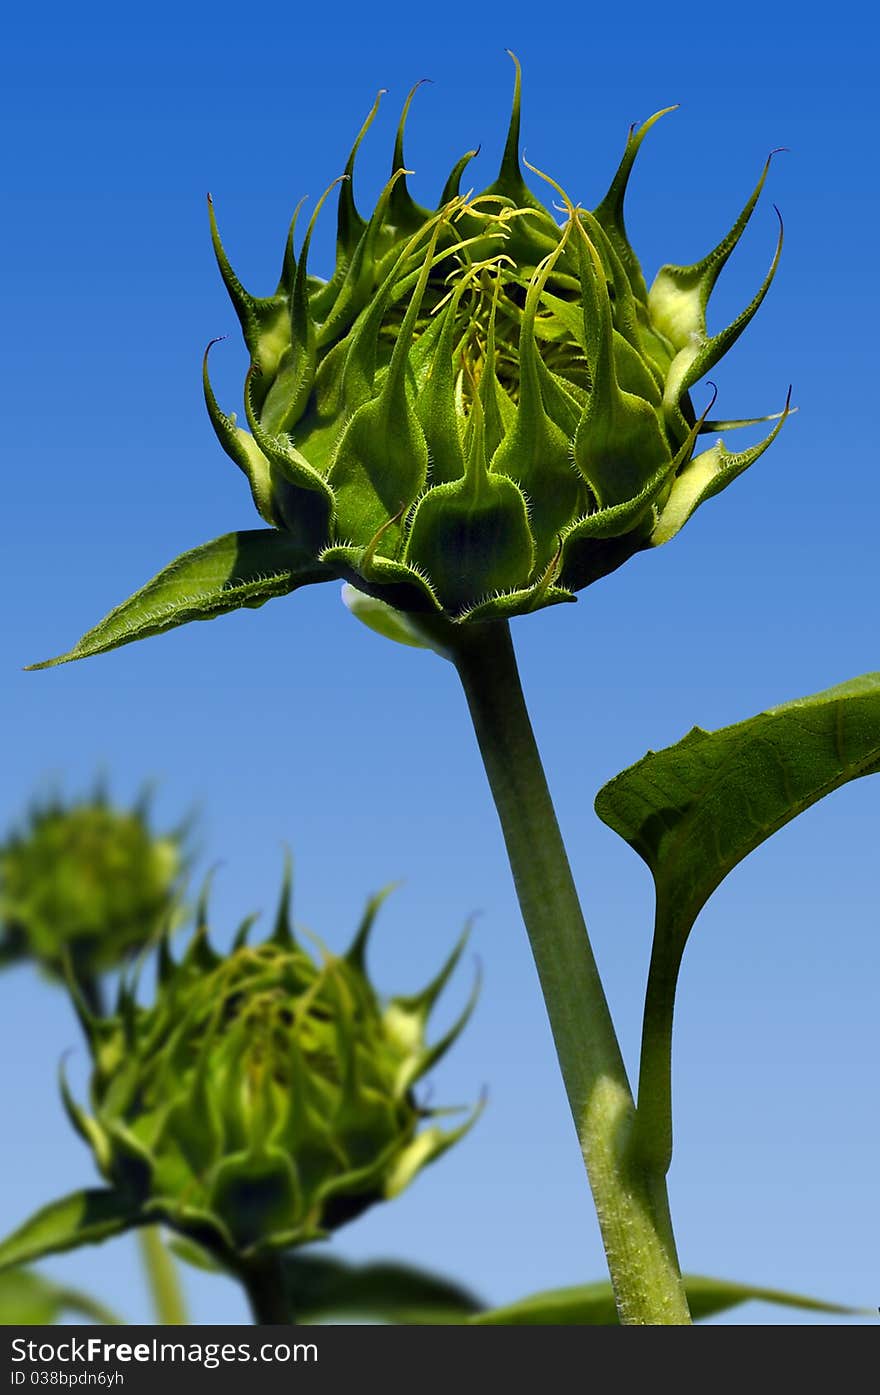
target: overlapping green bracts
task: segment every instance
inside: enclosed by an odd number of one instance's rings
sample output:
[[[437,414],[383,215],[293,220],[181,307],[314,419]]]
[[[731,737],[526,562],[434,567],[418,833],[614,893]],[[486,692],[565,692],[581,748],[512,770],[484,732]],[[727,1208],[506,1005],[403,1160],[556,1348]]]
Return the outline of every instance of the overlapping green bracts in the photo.
[[[403,611],[441,615],[456,623],[504,618],[568,599],[638,551],[673,537],[703,500],[720,491],[758,457],[781,428],[782,414],[765,441],[736,454],[720,442],[696,454],[698,436],[725,425],[698,416],[689,393],[741,334],[763,300],[777,267],[782,236],[766,278],[746,308],[723,331],[708,334],[705,308],[718,275],[744,230],[765,180],[767,167],[731,231],[707,257],[691,267],[664,266],[649,291],[624,227],[624,196],[637,151],[661,112],[630,133],[623,158],[606,196],[593,213],[574,205],[549,178],[565,205],[562,222],[526,188],[519,160],[520,74],[517,65],[512,116],[499,176],[482,194],[460,195],[460,181],[474,150],[462,157],[446,181],[436,212],[416,205],[408,191],[402,143],[411,92],[398,129],[391,175],[368,221],[357,210],[352,185],[357,150],[377,111],[378,99],[358,136],[339,184],[336,269],[326,283],[309,272],[309,246],[322,198],[295,255],[295,214],[276,292],[260,299],[245,290],[230,265],[210,207],[215,253],[250,353],[243,427],[217,403],[204,362],[207,409],[222,447],[248,478],[256,507],[271,531],[229,535],[182,557],[98,625],[64,658],[83,657],[183,623],[263,601],[316,580],[339,578]]]
[[[350,951],[340,958],[321,948],[319,963],[296,941],[290,928],[287,886],[274,932],[265,942],[250,947],[245,924],[230,954],[220,955],[209,944],[203,914],[184,958],[176,963],[165,944],[160,954],[155,1004],[142,1007],[131,986],[123,987],[114,1016],[102,1019],[78,1004],[93,1057],[90,1114],[62,1087],[69,1116],[90,1147],[129,1224],[161,1221],[201,1244],[231,1269],[260,1253],[285,1250],[323,1236],[381,1199],[394,1196],[466,1131],[474,1115],[459,1127],[444,1131],[417,1099],[414,1086],[455,1041],[473,1007],[473,997],[452,1029],[431,1046],[425,1040],[426,1019],[462,953],[463,938],[438,976],[421,994],[380,1002],[364,969],[366,940],[381,898],[372,900]]]
[[[149,800],[143,799],[130,810],[116,807],[100,788],[93,795],[68,803],[56,797],[34,806],[23,823],[0,844],[0,963],[29,958],[58,977],[68,965],[81,983],[117,967],[157,938],[174,918],[180,899],[188,859],[186,826],[161,835],[151,829]]]

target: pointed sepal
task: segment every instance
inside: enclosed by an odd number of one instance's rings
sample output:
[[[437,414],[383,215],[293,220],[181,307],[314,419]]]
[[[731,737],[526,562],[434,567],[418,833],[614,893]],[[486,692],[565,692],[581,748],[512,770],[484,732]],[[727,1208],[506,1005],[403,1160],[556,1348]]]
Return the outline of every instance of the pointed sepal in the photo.
[[[651,321],[676,349],[682,349],[692,341],[693,337],[704,338],[706,334],[706,313],[709,299],[720,273],[739,241],[753,213],[767,178],[774,152],[770,153],[758,181],[731,229],[712,251],[697,263],[689,266],[665,265],[657,273],[648,297],[648,305]]]
[[[748,449],[737,453],[729,453],[720,440],[710,449],[693,458],[675,478],[668,498],[650,535],[650,545],[658,546],[675,536],[701,504],[724,489],[764,453],[779,433],[790,412],[788,401],[780,419],[765,439]]]
[[[387,885],[369,899],[351,944],[346,952],[345,959],[366,976],[366,951],[378,913],[384,903],[400,883],[395,882]]]
[[[446,986],[459,963],[472,931],[472,920],[469,920],[454,947],[436,975],[420,992],[410,995],[397,995],[391,1000],[390,1007],[414,1019],[418,1024],[419,1031],[423,1030],[436,1002]]]
[[[413,200],[407,187],[406,174],[411,172],[406,169],[404,155],[404,140],[406,124],[414,97],[421,87],[429,83],[431,79],[423,78],[412,87],[405,100],[396,134],[391,173],[402,175],[394,184],[389,203],[389,218],[395,229],[405,234],[410,233],[421,227],[431,215],[430,210],[422,207]]]
[[[464,1008],[448,1030],[435,1042],[418,1050],[402,1067],[397,1078],[397,1092],[401,1097],[420,1079],[439,1063],[459,1037],[472,1016],[479,998],[482,984],[482,970],[478,964],[473,987]],[[421,1020],[420,1014],[412,1014],[410,1021],[413,1025]],[[401,1014],[398,1007],[398,1013],[394,1020],[399,1023]]]
[[[519,59],[510,49],[506,50],[513,63],[515,71],[511,110],[505,144],[497,177],[484,193],[488,195],[499,195],[508,200],[517,208],[532,208],[545,212],[542,206],[526,185],[520,162],[522,71]]]
[[[220,237],[213,200],[209,194],[208,204],[211,238],[219,270],[239,320],[245,341],[252,359],[270,379],[290,339],[289,323],[286,296],[277,294],[270,297],[254,297],[247,292],[232,268]]]
[[[284,849],[284,867],[281,891],[270,942],[286,950],[294,948],[296,943],[293,930],[292,909],[293,877],[293,858],[289,848]]]
[[[366,222],[357,211],[353,187],[355,164],[359,149],[378,112],[382,97],[386,95],[387,89],[380,89],[371,109],[363,123],[351,149],[345,167],[344,178],[339,188],[337,222],[337,261],[343,265],[349,261],[367,226]]]
[[[632,170],[644,138],[660,118],[678,109],[676,104],[658,111],[639,126],[634,125],[630,128],[623,156],[606,195],[594,211],[594,216],[604,230],[626,270],[632,291],[641,302],[647,301],[648,293],[641,267],[628,239],[624,218],[624,205],[626,192]]]
[[[457,1129],[445,1130],[437,1126],[431,1126],[420,1133],[400,1156],[386,1180],[384,1194],[388,1200],[399,1195],[406,1189],[421,1170],[440,1157],[468,1134],[483,1111],[486,1102],[484,1096],[474,1107],[464,1122]]]

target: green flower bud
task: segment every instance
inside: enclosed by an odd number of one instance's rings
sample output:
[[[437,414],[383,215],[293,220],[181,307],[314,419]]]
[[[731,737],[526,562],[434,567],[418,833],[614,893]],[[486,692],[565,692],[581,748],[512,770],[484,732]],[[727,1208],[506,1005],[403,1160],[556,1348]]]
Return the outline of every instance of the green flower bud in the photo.
[[[174,962],[165,944],[160,953],[155,1003],[142,1007],[132,986],[123,987],[114,1016],[99,1018],[78,1004],[93,1058],[90,1114],[78,1106],[63,1083],[64,1102],[77,1129],[92,1148],[99,1168],[135,1224],[159,1220],[203,1246],[232,1271],[264,1252],[287,1250],[325,1235],[378,1201],[398,1194],[420,1169],[444,1152],[471,1124],[444,1131],[417,1098],[414,1086],[455,1041],[473,1007],[473,996],[458,1022],[435,1044],[425,1042],[426,1019],[465,946],[462,938],[438,977],[420,994],[381,1002],[367,975],[363,959],[367,939],[381,896],[372,900],[349,953],[339,957],[322,948],[318,962],[292,937],[287,883],[275,931],[265,942],[250,947],[245,923],[228,955],[218,954],[209,943],[203,915],[183,960]]]
[[[338,187],[336,268],[326,282],[309,271],[309,249],[320,200],[296,255],[294,216],[275,293],[261,298],[246,291],[231,267],[210,205],[214,250],[250,354],[243,425],[219,406],[204,365],[207,410],[222,447],[245,475],[266,529],[230,534],[183,555],[91,630],[63,660],[81,657],[335,577],[400,611],[455,623],[501,619],[574,598],[577,592],[642,550],[672,538],[699,505],[744,471],[772,442],[788,412],[746,421],[711,421],[693,405],[691,392],[742,333],[762,302],[777,268],[782,238],[760,289],[729,326],[711,335],[705,322],[708,297],[756,206],[770,160],[729,234],[698,264],[662,267],[649,291],[624,227],[624,197],[639,147],[662,111],[631,132],[609,191],[592,213],[574,204],[553,180],[541,175],[564,201],[562,223],[526,186],[519,161],[520,71],[517,63],[512,115],[499,175],[482,194],[459,194],[460,179],[475,151],[463,155],[447,178],[436,211],[419,206],[409,194],[403,150],[404,127],[414,91],[406,99],[394,149],[391,174],[369,219],[358,213],[352,187],[357,151],[378,109],[378,98],[358,135]],[[708,431],[775,420],[768,438],[736,454],[720,441],[698,452],[698,438]]]
[[[146,799],[128,811],[114,806],[100,790],[92,796],[67,805],[55,798],[33,808],[22,826],[12,832],[0,846],[0,963],[30,957],[53,975],[60,976],[68,963],[79,982],[85,982],[121,964],[166,930],[178,906],[187,859],[185,830],[159,835],[152,830]]]
[[[563,225],[526,189],[517,156],[520,96],[518,68],[513,113],[500,176],[477,198],[457,193],[468,152],[449,177],[436,213],[415,205],[407,189],[402,138],[411,92],[399,128],[390,180],[368,222],[356,213],[351,184],[356,152],[377,107],[356,140],[340,190],[336,271],[325,284],[306,270],[313,220],[296,261],[291,237],[278,290],[265,300],[249,296],[231,270],[211,211],[215,250],[252,358],[245,391],[248,433],[220,411],[206,375],[206,402],[220,442],[250,480],[255,503],[268,524],[292,533],[331,569],[362,590],[411,611],[441,611],[459,621],[507,616],[565,599],[644,547],[673,535],[699,503],[745,468],[769,442],[735,457],[719,445],[694,457],[697,436],[714,425],[698,418],[689,390],[712,368],[755,313],[775,272],[779,249],[764,283],[744,313],[722,333],[709,336],[705,316],[709,292],[752,212],[767,169],[728,238],[696,267],[663,267],[649,293],[622,222],[624,193],[638,148],[661,112],[632,133],[610,190],[594,214],[567,204]]]

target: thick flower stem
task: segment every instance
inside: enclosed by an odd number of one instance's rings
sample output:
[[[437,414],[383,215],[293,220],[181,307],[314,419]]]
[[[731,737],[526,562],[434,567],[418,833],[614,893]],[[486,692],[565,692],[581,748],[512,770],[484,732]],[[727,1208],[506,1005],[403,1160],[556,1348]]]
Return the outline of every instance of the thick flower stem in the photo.
[[[508,623],[490,622],[445,635],[446,648],[460,675],[503,831],[520,906],[531,943],[560,1064],[596,1206],[622,1324],[689,1324],[690,1318],[676,1254],[663,1173],[649,1168],[632,1147],[637,1112],[592,950],[522,692]]]
[[[239,1271],[239,1277],[246,1291],[252,1312],[254,1323],[258,1325],[291,1325],[294,1319],[290,1306],[282,1261],[277,1255],[268,1255],[252,1261]]]

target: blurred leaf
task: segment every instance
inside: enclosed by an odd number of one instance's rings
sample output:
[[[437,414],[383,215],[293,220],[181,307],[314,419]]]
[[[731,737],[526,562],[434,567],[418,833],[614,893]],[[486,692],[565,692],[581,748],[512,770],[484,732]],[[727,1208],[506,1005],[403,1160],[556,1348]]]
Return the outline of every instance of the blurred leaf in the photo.
[[[203,1247],[187,1237],[180,1235],[169,1236],[166,1242],[169,1249],[177,1258],[194,1267],[206,1272],[217,1273],[228,1273],[217,1259]]]
[[[305,584],[325,579],[330,573],[305,552],[290,536],[270,528],[226,534],[181,555],[84,635],[72,650],[58,657],[28,667],[39,669],[106,652],[131,642],[159,634],[192,621],[210,619],[243,607],[256,608],[274,597],[284,595]]]
[[[96,1323],[117,1324],[124,1321],[96,1300],[76,1289],[58,1285],[41,1275],[26,1269],[13,1269],[0,1274],[0,1325],[53,1325],[69,1314],[81,1315]]]
[[[483,1305],[471,1292],[454,1281],[408,1265],[389,1262],[380,1262],[357,1266],[329,1258],[293,1255],[284,1262],[292,1306],[297,1322],[314,1322],[352,1318],[365,1318],[392,1324],[462,1324]]]
[[[87,1189],[72,1194],[41,1209],[0,1244],[0,1271],[90,1243],[96,1243],[126,1230],[137,1224],[141,1212],[124,1203],[114,1190]]]
[[[644,757],[605,786],[595,800],[599,817],[631,844],[652,870],[657,894],[656,952],[677,960],[699,911],[726,875],[769,836],[820,799],[851,780],[880,770],[880,674],[874,673],[762,713],[746,721],[711,733],[696,727],[677,744]]]
[[[468,1319],[470,1325],[617,1325],[618,1320],[610,1282],[605,1281],[581,1286],[539,1293],[504,1307],[477,1314]],[[745,1302],[755,1300],[821,1313],[853,1315],[868,1312],[786,1292],[700,1276],[685,1275],[684,1280],[692,1315],[697,1321],[731,1309]]]

